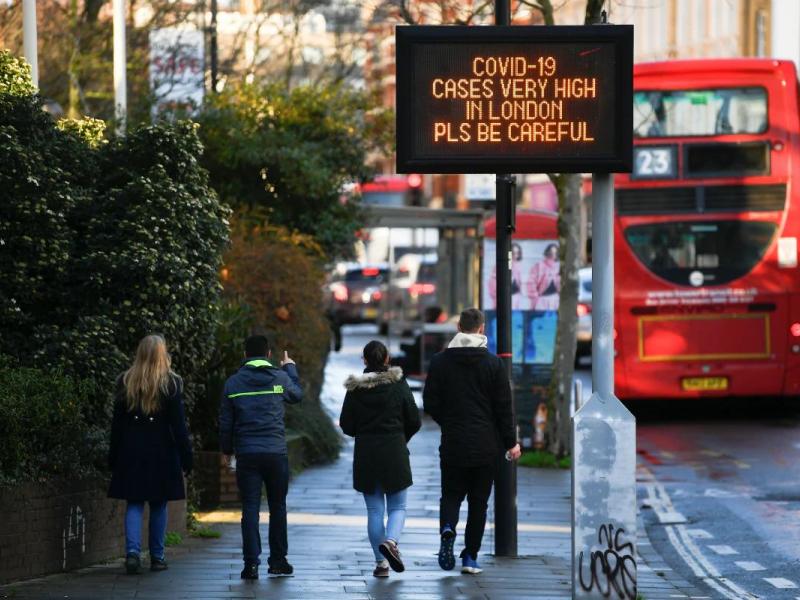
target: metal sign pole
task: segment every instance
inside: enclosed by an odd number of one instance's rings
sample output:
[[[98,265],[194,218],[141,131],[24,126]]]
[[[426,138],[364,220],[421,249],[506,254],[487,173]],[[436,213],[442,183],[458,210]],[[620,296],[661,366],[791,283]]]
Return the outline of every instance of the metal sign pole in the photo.
[[[36,6],[36,0],[23,0],[23,48],[25,58],[30,65],[33,84],[38,90],[39,84],[38,61],[37,15]]]
[[[115,116],[117,120],[116,131],[118,135],[124,135],[126,128],[127,109],[126,50],[126,25],[125,18],[126,0],[114,0],[113,5],[113,72],[115,104]]]
[[[498,174],[496,182],[497,200],[496,233],[497,334],[497,354],[503,361],[509,380],[512,381],[512,355],[511,328],[512,305],[511,292],[511,238],[514,206],[513,189],[514,178],[506,174]],[[516,501],[517,481],[516,462],[500,458],[495,481],[494,500],[495,528],[495,556],[513,557],[517,556],[517,505]],[[513,422],[517,423],[512,383],[512,404]]]
[[[592,256],[593,260],[592,285],[592,387],[604,400],[613,396],[614,373],[614,349],[613,345],[614,297],[613,212],[613,174],[594,174],[592,190],[593,194],[593,227]]]
[[[511,236],[513,225],[514,198],[512,193],[514,180],[509,174],[496,174],[496,274],[497,296],[497,355],[503,360],[510,382],[512,375],[511,312],[512,307],[511,290]],[[517,480],[516,463],[500,457],[495,481],[494,498],[495,530],[495,556],[515,557],[517,553],[517,506],[516,502]],[[495,0],[495,25],[510,25],[510,0]],[[516,414],[512,384],[512,413],[516,424]]]
[[[209,50],[210,52],[210,85],[212,94],[217,93],[218,79],[218,34],[217,30],[218,26],[218,5],[217,0],[211,0],[211,23],[209,28],[210,36]]]
[[[614,347],[613,176],[607,173],[593,174],[593,238],[592,375],[593,393],[590,399],[578,410],[573,419],[572,502],[572,599],[605,599],[610,595],[625,600],[637,600],[636,543],[636,429],[635,418],[614,395]]]

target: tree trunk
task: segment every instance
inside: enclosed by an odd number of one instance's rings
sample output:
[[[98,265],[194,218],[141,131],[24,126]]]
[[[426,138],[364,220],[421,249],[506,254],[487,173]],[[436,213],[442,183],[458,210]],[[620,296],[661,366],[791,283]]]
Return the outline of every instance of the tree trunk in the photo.
[[[558,231],[561,285],[553,369],[549,398],[549,413],[547,437],[549,450],[559,457],[569,454],[571,446],[571,429],[570,410],[571,392],[576,350],[577,307],[578,291],[578,271],[580,267],[580,228],[581,178],[579,174],[562,175],[552,177],[558,193],[559,203]]]
[[[549,391],[546,436],[549,451],[560,457],[569,453],[571,448],[571,427],[570,404],[573,381],[576,347],[578,272],[580,265],[580,224],[581,176],[577,174],[551,174],[550,177],[558,193],[559,205],[558,226],[560,261],[561,286],[552,380]],[[546,25],[554,25],[554,10],[551,0],[539,0],[535,2],[523,1],[523,3],[540,11]],[[599,23],[605,0],[586,0],[585,24]]]

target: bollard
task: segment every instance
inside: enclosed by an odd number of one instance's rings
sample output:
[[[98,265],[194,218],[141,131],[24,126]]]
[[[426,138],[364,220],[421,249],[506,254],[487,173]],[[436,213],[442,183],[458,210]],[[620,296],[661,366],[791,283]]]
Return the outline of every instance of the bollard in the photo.
[[[593,179],[593,245],[592,376],[593,392],[590,398],[573,416],[572,460],[572,599],[598,600],[612,597],[622,600],[637,600],[636,537],[636,429],[635,418],[614,395],[613,281],[613,186],[610,174],[594,174]]]

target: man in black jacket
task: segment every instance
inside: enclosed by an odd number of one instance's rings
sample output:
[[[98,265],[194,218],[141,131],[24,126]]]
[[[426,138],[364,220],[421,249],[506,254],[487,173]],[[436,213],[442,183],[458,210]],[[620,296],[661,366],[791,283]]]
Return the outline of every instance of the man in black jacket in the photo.
[[[440,461],[441,467],[440,533],[441,541],[438,560],[442,569],[451,570],[455,567],[453,548],[460,507],[466,495],[468,503],[468,515],[465,533],[465,548],[461,553],[463,573],[477,574],[481,572],[477,559],[485,526],[488,501],[494,479],[497,462],[504,449],[508,458],[516,460],[521,453],[512,412],[511,388],[503,362],[496,356],[488,352],[484,326],[484,316],[478,309],[470,308],[461,313],[458,326],[459,331],[446,350],[435,355],[431,362],[423,394],[424,409],[441,427]]]

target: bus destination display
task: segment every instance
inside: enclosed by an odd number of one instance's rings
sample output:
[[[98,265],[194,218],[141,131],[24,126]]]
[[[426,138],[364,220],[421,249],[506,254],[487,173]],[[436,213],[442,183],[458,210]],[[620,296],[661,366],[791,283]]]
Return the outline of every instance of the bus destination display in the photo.
[[[584,27],[397,27],[397,116],[398,172],[592,172],[629,171],[632,157],[632,27],[603,25]]]

